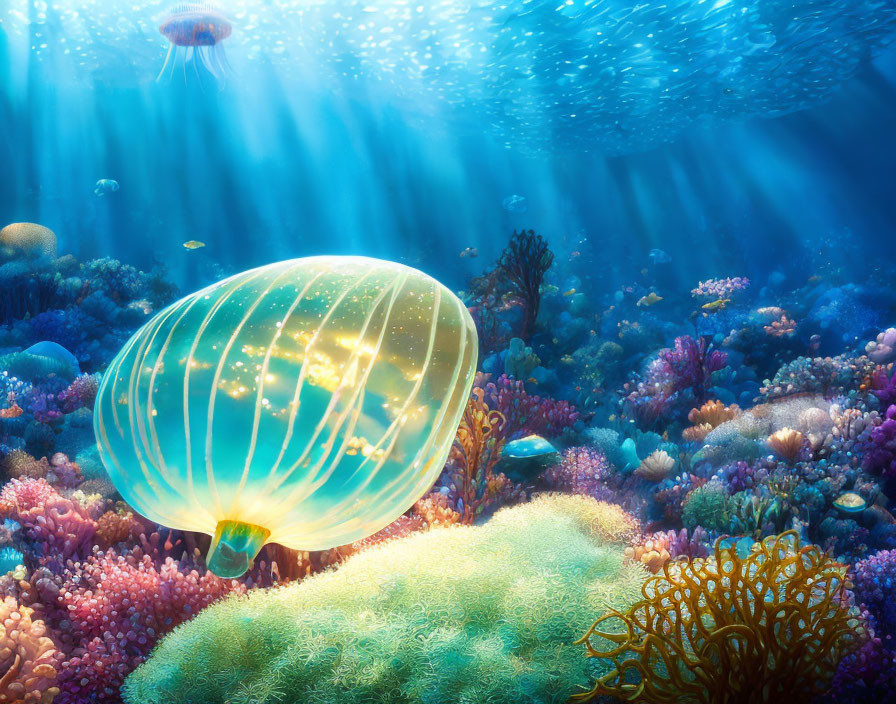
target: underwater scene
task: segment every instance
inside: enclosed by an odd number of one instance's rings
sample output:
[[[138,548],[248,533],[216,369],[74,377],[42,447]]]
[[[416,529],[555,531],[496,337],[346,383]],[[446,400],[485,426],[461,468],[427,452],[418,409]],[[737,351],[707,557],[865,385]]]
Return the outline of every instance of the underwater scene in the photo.
[[[896,704],[896,0],[214,0],[0,0],[0,704]]]

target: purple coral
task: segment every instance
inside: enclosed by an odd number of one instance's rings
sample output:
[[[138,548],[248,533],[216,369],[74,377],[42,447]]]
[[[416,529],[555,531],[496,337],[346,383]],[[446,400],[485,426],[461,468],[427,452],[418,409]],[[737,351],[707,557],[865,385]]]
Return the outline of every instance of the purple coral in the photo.
[[[871,431],[870,441],[863,460],[863,468],[867,471],[877,474],[881,474],[888,478],[896,478],[896,405],[891,405],[886,412],[886,416],[883,422]]]
[[[857,562],[854,567],[853,591],[857,600],[867,608],[875,623],[884,635],[896,635],[896,550],[885,550]]]
[[[586,495],[605,501],[612,501],[613,493],[605,484],[612,471],[606,456],[602,451],[585,446],[571,447],[564,451],[561,462],[547,469],[541,477],[550,489]]]
[[[883,407],[886,407],[896,403],[896,369],[892,370],[892,374],[888,374],[885,368],[881,368],[876,369],[872,374],[870,380],[870,391],[880,402]]]
[[[659,358],[663,362],[662,371],[670,382],[670,392],[675,393],[690,388],[701,403],[706,400],[708,386],[712,373],[719,371],[727,366],[727,353],[712,349],[706,338],[695,339],[689,336],[683,336],[675,339],[673,348],[661,350]]]
[[[712,374],[727,367],[727,353],[713,348],[712,343],[702,336],[698,341],[689,336],[682,336],[675,339],[673,348],[663,348],[649,365],[644,379],[626,396],[625,403],[630,410],[644,421],[654,422],[668,413],[672,407],[678,409],[681,405],[674,402],[686,400],[681,395],[688,391],[693,397],[686,405],[701,404],[707,400],[712,380]]]
[[[71,384],[57,395],[57,399],[63,413],[71,413],[81,408],[92,408],[99,388],[100,376],[95,374],[83,374],[74,379]]]

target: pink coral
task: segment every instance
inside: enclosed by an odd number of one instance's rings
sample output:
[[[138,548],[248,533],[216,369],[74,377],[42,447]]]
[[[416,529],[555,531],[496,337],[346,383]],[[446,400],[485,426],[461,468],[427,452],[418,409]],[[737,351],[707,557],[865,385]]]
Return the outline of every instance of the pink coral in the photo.
[[[100,379],[98,375],[88,374],[83,374],[75,378],[68,387],[58,394],[57,399],[63,413],[71,413],[82,407],[92,409],[98,392]]]
[[[148,555],[120,554],[113,550],[96,552],[84,561],[67,563],[61,574],[55,575],[44,571],[39,589],[68,649],[68,659],[63,663],[59,683],[61,691],[55,704],[74,704],[78,702],[117,702],[119,688],[125,676],[146,657],[159,638],[215,601],[230,593],[245,591],[245,586],[233,580],[223,580],[189,563],[181,563],[169,558],[156,565]]]
[[[63,497],[43,479],[24,478],[10,481],[0,493],[0,516],[13,519],[22,525],[23,530],[31,542],[38,560],[42,565],[51,561],[59,562],[86,554],[92,546],[97,526],[87,507],[77,501]]]
[[[733,293],[744,290],[749,287],[750,283],[749,279],[745,277],[731,277],[722,279],[710,279],[705,281],[701,281],[697,287],[691,291],[692,296],[696,297],[720,299],[730,298]]]
[[[529,394],[524,390],[524,382],[503,375],[494,382],[487,383],[484,389],[484,399],[489,408],[497,411],[504,416],[506,423],[506,434],[509,439],[532,434],[553,437],[560,435],[563,431],[574,426],[579,417],[578,411],[567,402]]]

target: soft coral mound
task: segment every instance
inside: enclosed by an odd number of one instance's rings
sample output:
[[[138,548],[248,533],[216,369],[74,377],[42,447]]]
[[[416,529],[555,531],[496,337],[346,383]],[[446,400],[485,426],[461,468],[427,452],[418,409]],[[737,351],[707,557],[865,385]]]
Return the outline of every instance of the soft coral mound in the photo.
[[[636,599],[645,571],[624,559],[624,546],[632,536],[631,521],[620,508],[579,496],[548,495],[527,504],[502,509],[483,525],[440,528],[385,543],[350,557],[340,568],[278,589],[255,592],[211,606],[165,639],[147,662],[131,675],[124,686],[125,701],[137,704],[204,702],[353,702],[401,704],[563,702],[588,678],[589,666],[582,650],[571,643],[590,621],[590,609],[625,608]]]

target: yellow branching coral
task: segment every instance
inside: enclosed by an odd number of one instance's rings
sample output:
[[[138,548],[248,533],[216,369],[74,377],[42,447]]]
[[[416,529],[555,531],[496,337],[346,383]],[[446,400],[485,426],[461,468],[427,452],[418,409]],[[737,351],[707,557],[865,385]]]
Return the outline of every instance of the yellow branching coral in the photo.
[[[500,412],[490,409],[484,400],[484,390],[475,387],[464,411],[449,457],[455,469],[451,476],[458,488],[464,509],[461,519],[464,524],[471,524],[484,508],[507,484],[507,478],[501,473],[496,474],[493,469],[499,460],[505,439],[506,420]]]
[[[574,696],[573,701],[590,701],[602,695],[655,704],[756,704],[778,702],[802,704],[825,690],[841,658],[860,645],[866,634],[857,612],[846,604],[844,568],[815,546],[802,547],[794,531],[762,540],[745,559],[719,541],[711,558],[668,562],[660,575],[648,579],[642,590],[643,599],[624,613],[612,610],[599,619],[579,642],[585,644],[589,657],[608,659],[615,668],[597,680],[592,690]]]

